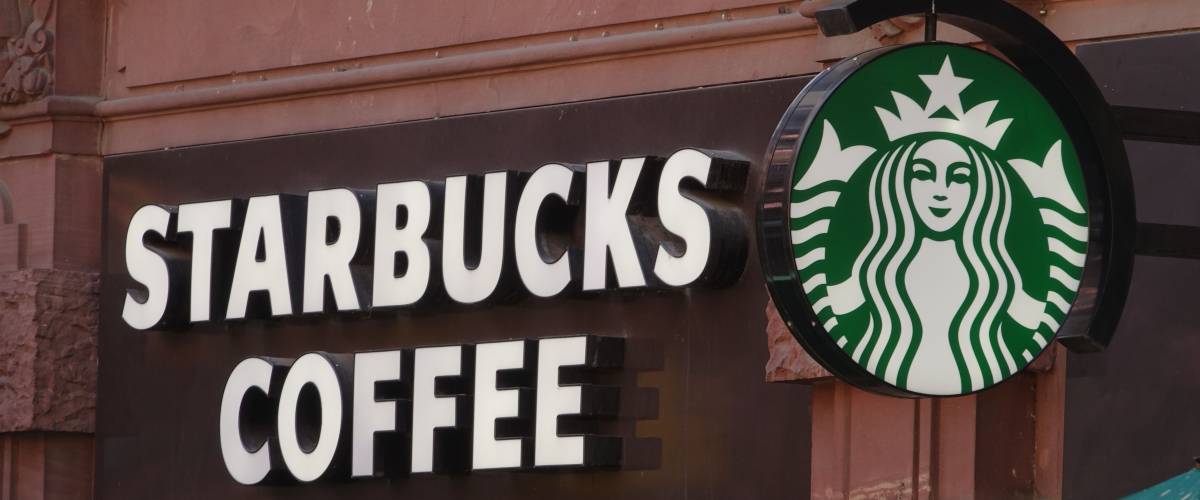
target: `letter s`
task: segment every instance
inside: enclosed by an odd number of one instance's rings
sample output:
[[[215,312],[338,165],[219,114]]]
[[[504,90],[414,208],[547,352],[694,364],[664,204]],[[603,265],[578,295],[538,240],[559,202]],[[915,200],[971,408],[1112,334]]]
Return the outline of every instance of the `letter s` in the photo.
[[[130,220],[126,239],[125,250],[126,267],[130,276],[146,288],[146,293],[133,289],[127,290],[122,315],[127,324],[138,330],[146,330],[161,323],[166,312],[168,302],[170,281],[168,266],[163,257],[145,246],[144,239],[147,233],[153,232],[166,239],[171,229],[172,213],[163,207],[155,205],[148,205],[140,208]]]

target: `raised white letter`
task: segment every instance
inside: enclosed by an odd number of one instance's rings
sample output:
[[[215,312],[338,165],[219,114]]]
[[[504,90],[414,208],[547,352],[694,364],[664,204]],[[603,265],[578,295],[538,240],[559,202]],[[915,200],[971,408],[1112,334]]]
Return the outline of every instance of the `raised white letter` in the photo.
[[[435,393],[435,381],[436,377],[460,375],[462,368],[462,346],[448,346],[416,349],[414,356],[412,431],[411,440],[411,473],[434,472],[434,429],[440,427],[455,427],[457,420],[456,397],[438,397]]]
[[[355,285],[350,270],[350,263],[358,248],[361,224],[361,211],[355,193],[347,189],[322,190],[308,193],[303,294],[303,313],[321,312],[324,308],[325,276],[329,279],[338,311],[356,310],[360,308]],[[340,230],[336,240],[332,242],[327,241],[328,222],[330,218],[335,219]]]
[[[539,339],[538,356],[535,437],[535,466],[584,465],[584,448],[585,438],[581,436],[557,436],[557,422],[559,415],[580,413],[582,406],[582,389],[578,386],[559,386],[559,369],[563,366],[583,365],[586,361],[587,336]]]
[[[506,194],[509,174],[505,172],[494,172],[484,175],[482,208],[475,200],[469,199],[468,186],[469,178],[465,176],[447,178],[445,189],[445,211],[443,237],[443,278],[447,294],[458,303],[475,303],[488,299],[497,288],[503,269],[505,244]],[[478,263],[473,268],[467,260],[465,244],[467,226],[468,210],[472,218],[481,210],[482,220],[479,229],[482,233]]]
[[[145,298],[139,301],[134,296],[139,293],[134,290],[127,291],[121,317],[132,327],[139,330],[149,329],[161,321],[167,308],[169,289],[169,276],[167,263],[161,256],[145,247],[143,241],[147,232],[154,232],[165,238],[169,230],[171,213],[161,207],[154,205],[148,205],[140,208],[130,220],[125,245],[125,254],[126,266],[130,277],[147,288]]]
[[[245,446],[240,425],[240,415],[246,395],[252,390],[260,391],[264,399],[268,394],[273,368],[270,362],[260,358],[247,358],[240,362],[234,369],[227,380],[224,390],[219,415],[219,438],[223,460],[229,473],[237,482],[247,485],[257,484],[266,478],[271,469],[270,455],[267,442],[260,444],[257,449],[251,450]]]
[[[249,295],[252,291],[265,290],[269,295],[272,316],[292,314],[292,308],[281,215],[280,195],[252,197],[248,204],[242,231],[226,315],[227,319],[245,319]],[[264,247],[264,259],[258,262],[256,255],[260,237]]]
[[[587,170],[583,283],[582,288],[586,291],[605,289],[606,285],[607,267],[607,257],[610,253],[619,288],[640,287],[646,284],[628,224],[627,212],[646,158],[632,158],[622,160],[610,196],[609,181],[610,161],[589,163]]]
[[[317,353],[308,353],[297,359],[291,366],[280,393],[277,426],[280,451],[287,468],[296,479],[303,482],[310,482],[323,476],[334,460],[341,436],[343,404],[341,387],[335,366],[324,355]],[[302,388],[309,385],[316,389],[320,405],[320,427],[317,440],[310,451],[306,452],[299,441],[299,434],[296,426],[298,404]]]
[[[523,189],[518,206],[514,226],[514,251],[518,270],[525,287],[533,294],[540,297],[551,297],[563,291],[571,280],[570,263],[569,255],[565,252],[550,263],[543,257],[537,232],[539,211],[549,196],[553,195],[567,203],[574,174],[572,170],[562,165],[550,164],[541,167],[530,176]]]
[[[429,186],[422,182],[412,181],[379,185],[377,190],[376,221],[372,307],[404,306],[415,303],[424,297],[429,284],[431,269],[431,257],[429,249],[422,237],[429,227],[431,216],[432,202]],[[403,276],[396,276],[396,253],[403,253],[407,262]],[[398,227],[397,213],[401,206],[406,211],[407,217],[403,227]]]
[[[685,149],[674,154],[667,160],[661,175],[657,202],[660,219],[665,229],[678,236],[684,241],[685,251],[677,256],[668,251],[665,245],[659,245],[654,268],[655,275],[664,283],[670,286],[680,287],[688,285],[700,278],[708,263],[711,244],[711,232],[710,223],[704,209],[700,205],[684,196],[681,191],[681,183],[687,178],[695,179],[702,185],[707,184],[712,158],[696,150]]]
[[[212,278],[214,230],[230,228],[231,223],[232,201],[228,200],[215,201],[180,205],[178,211],[178,233],[192,233],[191,279],[190,290],[190,322],[209,321],[211,312]]]
[[[376,386],[378,382],[398,381],[401,377],[401,350],[357,353],[354,359],[352,451],[352,477],[371,476],[375,474],[375,433],[396,431],[397,415],[397,405],[395,401],[379,401],[376,397]]]
[[[525,341],[509,341],[507,342],[484,343],[476,346],[476,355],[473,436],[473,470],[521,467],[522,439],[510,439],[496,440],[495,423],[498,418],[517,417],[519,412],[519,389],[499,390],[497,384],[497,371],[524,368]]]

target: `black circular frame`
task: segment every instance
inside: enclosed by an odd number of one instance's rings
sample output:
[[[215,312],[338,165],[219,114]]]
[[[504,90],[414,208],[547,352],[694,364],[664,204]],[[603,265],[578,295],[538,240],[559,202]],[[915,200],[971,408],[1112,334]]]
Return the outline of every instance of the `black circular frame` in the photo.
[[[1001,0],[937,0],[937,17],[979,37],[998,51],[1039,90],[1058,115],[1075,146],[1083,170],[1090,212],[1088,251],[1080,287],[1068,315],[1055,338],[1074,352],[1100,351],[1110,342],[1124,305],[1132,273],[1136,225],[1133,186],[1122,138],[1108,105],[1094,81],[1066,45],[1037,20]],[[759,257],[771,296],[793,335],[822,366],[848,383],[867,390],[902,397],[924,397],[884,382],[854,362],[833,340],[820,323],[802,287],[795,268],[790,236],[789,199],[796,155],[816,114],[835,89],[860,68],[899,47],[884,47],[843,60],[815,77],[789,107],[773,136],[764,162],[767,169],[758,210]],[[931,14],[931,0],[842,0],[816,13],[819,25],[827,37],[853,33],[887,19],[912,14]]]

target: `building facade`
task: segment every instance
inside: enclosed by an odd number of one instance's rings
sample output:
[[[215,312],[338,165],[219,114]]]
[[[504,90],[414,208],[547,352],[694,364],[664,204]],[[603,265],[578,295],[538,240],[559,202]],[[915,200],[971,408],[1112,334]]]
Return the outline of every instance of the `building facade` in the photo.
[[[629,435],[644,438],[618,471],[424,480],[417,486],[371,483],[288,490],[300,495],[414,493],[445,496],[569,494],[645,498],[1100,498],[1129,494],[1182,471],[1200,450],[1196,421],[1200,347],[1195,335],[1195,263],[1142,248],[1117,337],[1103,353],[1081,354],[1053,345],[1021,373],[991,390],[952,399],[905,399],[873,394],[836,379],[805,353],[769,301],[753,240],[738,280],[719,295],[605,298],[598,304],[504,305],[491,312],[453,310],[402,322],[460,336],[392,339],[376,324],[296,325],[314,340],[291,342],[258,326],[208,337],[192,346],[154,333],[135,342],[101,319],[101,311],[120,311],[121,252],[134,200],[202,201],[228,187],[230,197],[422,178],[537,166],[523,163],[555,154],[580,164],[699,141],[741,152],[751,171],[743,193],[731,201],[750,223],[773,122],[810,78],[838,60],[878,47],[919,42],[926,36],[922,17],[900,17],[841,38],[821,35],[814,13],[834,1],[666,0],[657,2],[574,0],[404,2],[399,0],[301,1],[0,0],[0,420],[0,499],[199,498],[231,490],[239,498],[268,498],[279,493],[235,485],[223,472],[217,444],[180,436],[216,430],[216,420],[189,416],[185,401],[217,405],[220,385],[233,367],[221,347],[255,343],[261,352],[352,351],[526,337],[518,332],[481,333],[500,321],[548,336],[539,322],[568,329],[598,325],[607,333],[679,330],[679,335],[627,335],[624,380],[644,393],[622,395]],[[1074,49],[1112,104],[1200,112],[1200,6],[1193,0],[1011,0]],[[1141,222],[1200,225],[1192,194],[1200,147],[1127,142]],[[152,393],[121,365],[172,371]],[[321,328],[370,331],[371,339],[331,342]],[[979,45],[970,34],[942,23],[938,40]]]

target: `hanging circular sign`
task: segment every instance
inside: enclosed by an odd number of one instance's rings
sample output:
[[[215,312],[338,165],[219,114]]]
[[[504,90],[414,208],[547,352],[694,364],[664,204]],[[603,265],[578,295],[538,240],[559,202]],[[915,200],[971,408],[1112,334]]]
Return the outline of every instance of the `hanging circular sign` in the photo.
[[[774,302],[795,336],[819,362],[835,375],[861,387],[902,396],[948,396],[966,394],[988,388],[1019,372],[1043,351],[1065,321],[1078,292],[1088,247],[1088,201],[1082,168],[1071,139],[1051,105],[1016,69],[993,55],[968,47],[939,42],[875,50],[843,61],[816,77],[802,92],[783,119],[772,144],[760,221],[762,260]]]

